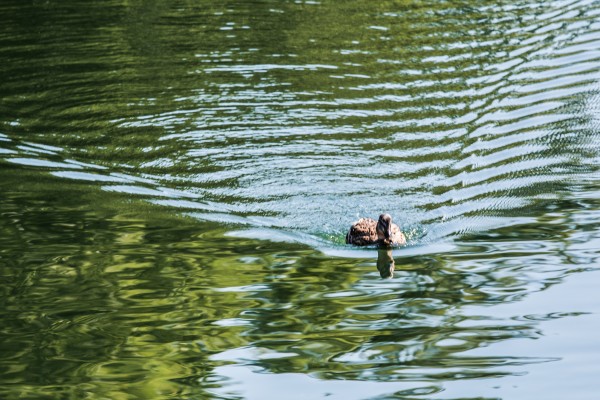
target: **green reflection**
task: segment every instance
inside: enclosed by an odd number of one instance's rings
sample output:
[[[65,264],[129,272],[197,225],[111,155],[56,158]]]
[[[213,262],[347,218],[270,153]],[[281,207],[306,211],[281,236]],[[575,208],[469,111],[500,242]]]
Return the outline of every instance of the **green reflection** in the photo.
[[[462,353],[481,345],[516,337],[537,337],[535,323],[522,321],[495,323],[491,320],[460,326],[467,319],[455,310],[462,305],[502,302],[527,288],[516,272],[506,272],[503,280],[499,270],[475,273],[442,261],[442,257],[403,259],[393,281],[380,280],[373,252],[371,261],[324,257],[302,246],[226,238],[222,227],[174,217],[155,208],[108,193],[92,192],[83,184],[71,184],[68,196],[55,192],[56,180],[14,182],[9,172],[3,177],[2,220],[0,231],[7,240],[2,249],[3,301],[2,382],[5,397],[11,398],[21,392],[34,399],[54,391],[56,397],[165,398],[214,395],[222,387],[217,375],[226,364],[254,365],[272,373],[308,373],[323,380],[431,381],[502,376],[511,372],[499,368],[542,360],[507,357],[461,357]],[[390,262],[388,253],[381,256]]]

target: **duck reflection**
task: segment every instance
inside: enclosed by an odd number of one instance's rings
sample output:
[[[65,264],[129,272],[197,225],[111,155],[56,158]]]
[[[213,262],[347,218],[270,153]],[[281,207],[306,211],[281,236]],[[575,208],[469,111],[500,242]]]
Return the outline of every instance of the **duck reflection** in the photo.
[[[378,250],[377,269],[379,270],[381,278],[392,278],[394,273],[395,267],[395,262],[392,255],[392,248],[381,248]]]

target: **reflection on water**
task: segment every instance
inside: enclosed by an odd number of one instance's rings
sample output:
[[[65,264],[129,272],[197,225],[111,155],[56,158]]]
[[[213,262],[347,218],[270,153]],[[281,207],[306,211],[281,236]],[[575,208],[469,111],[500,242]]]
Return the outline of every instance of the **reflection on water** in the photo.
[[[440,2],[334,1],[261,2],[109,1],[24,2],[5,0],[0,6],[0,231],[0,317],[0,398],[270,398],[281,397],[365,399],[400,398],[479,398],[590,397],[599,369],[593,358],[600,305],[594,295],[599,243],[598,120],[600,67],[598,5],[595,1]],[[372,217],[389,211],[408,236],[409,246],[398,249],[357,249],[344,245],[344,232],[358,216]]]
[[[563,286],[567,276],[579,268],[577,257],[595,257],[596,250],[580,250],[582,234],[574,234],[562,244],[542,239],[543,232],[528,225],[490,233],[499,238],[479,236],[444,254],[399,258],[394,279],[380,279],[378,255],[389,266],[393,259],[387,250],[366,252],[364,259],[325,256],[299,245],[223,237],[224,228],[171,217],[152,208],[145,214],[143,203],[122,204],[117,212],[105,205],[120,203],[113,193],[91,193],[84,183],[68,187],[71,197],[55,191],[56,179],[32,187],[3,173],[3,187],[1,231],[3,239],[1,272],[6,281],[2,288],[2,367],[3,398],[14,398],[18,392],[35,399],[52,390],[57,396],[114,398],[126,394],[132,397],[204,397],[249,398],[274,397],[289,390],[318,398],[327,395],[357,399],[373,396],[433,396],[451,390],[470,395],[494,392],[493,386],[511,387],[505,379],[522,378],[534,366],[561,360],[560,346],[530,352],[527,343],[544,339],[545,321],[563,321],[568,328],[598,302],[566,300],[576,292],[559,293],[551,308],[538,305],[540,296],[556,297],[554,286]],[[481,380],[476,386],[480,392],[460,383]],[[515,351],[505,341],[527,350]],[[517,230],[524,239],[511,239]],[[588,349],[572,349],[571,356]],[[62,205],[49,208],[48,200]],[[598,233],[586,232],[591,241]],[[521,386],[523,381],[507,380]]]
[[[392,249],[387,248],[378,249],[377,264],[377,268],[382,278],[392,278],[394,273],[395,267],[395,261],[393,257]]]

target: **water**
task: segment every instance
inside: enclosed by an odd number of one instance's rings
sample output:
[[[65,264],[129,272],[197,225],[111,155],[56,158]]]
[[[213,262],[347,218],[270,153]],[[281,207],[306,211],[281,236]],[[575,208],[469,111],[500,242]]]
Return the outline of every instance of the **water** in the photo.
[[[0,397],[7,399],[164,399],[195,398],[464,399],[597,398],[599,298],[597,294],[600,202],[599,148],[600,110],[600,4],[596,1],[506,2],[278,1],[28,2],[4,0],[0,6],[0,297]],[[360,216],[374,216],[388,211],[406,232],[410,245],[392,252],[351,248],[343,243],[348,226]],[[380,270],[392,260],[396,267],[390,280]]]

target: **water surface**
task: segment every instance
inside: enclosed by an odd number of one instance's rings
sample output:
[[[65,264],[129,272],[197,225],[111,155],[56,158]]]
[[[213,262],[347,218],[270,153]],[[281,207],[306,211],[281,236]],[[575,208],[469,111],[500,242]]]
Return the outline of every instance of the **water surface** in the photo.
[[[594,285],[598,278],[600,78],[600,9],[598,1],[505,2],[291,1],[172,2],[110,1],[23,2],[6,0],[0,6],[0,268],[4,284],[1,289],[0,391],[3,398],[112,399],[230,398],[461,399],[596,398],[600,299]],[[395,271],[390,280],[378,268],[387,253],[344,245],[347,226],[359,216],[375,217],[382,211],[389,212],[407,233],[409,246],[392,251]]]

